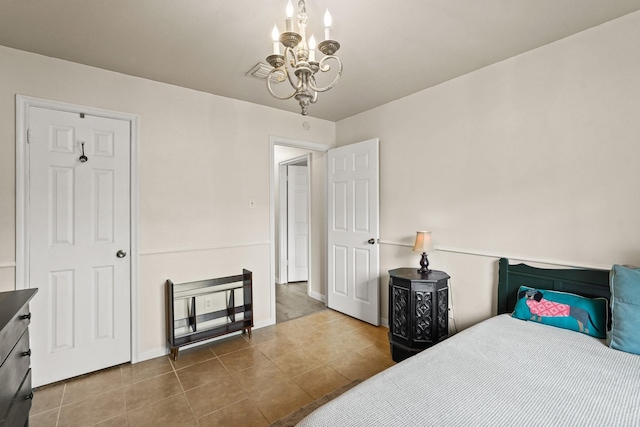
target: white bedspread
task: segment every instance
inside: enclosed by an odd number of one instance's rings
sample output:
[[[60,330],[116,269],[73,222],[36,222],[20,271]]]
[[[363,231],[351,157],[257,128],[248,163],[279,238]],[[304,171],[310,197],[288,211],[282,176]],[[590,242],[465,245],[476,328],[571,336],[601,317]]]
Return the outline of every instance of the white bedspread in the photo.
[[[413,357],[386,370],[350,390],[317,410],[299,423],[299,427],[341,426],[528,426],[640,426],[640,356],[609,349],[603,341],[575,332],[511,318],[507,315],[501,315],[478,324]]]

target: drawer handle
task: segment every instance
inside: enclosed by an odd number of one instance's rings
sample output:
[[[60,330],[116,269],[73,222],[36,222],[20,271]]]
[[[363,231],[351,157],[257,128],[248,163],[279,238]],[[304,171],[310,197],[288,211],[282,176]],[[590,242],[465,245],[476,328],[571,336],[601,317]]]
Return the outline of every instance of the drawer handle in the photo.
[[[30,392],[29,394],[25,396],[25,399],[28,400],[32,400],[34,396],[33,392]]]
[[[31,356],[31,350],[29,349],[30,350],[21,353],[21,355],[25,357],[30,356]]]
[[[31,313],[27,313],[29,314],[23,315],[19,318],[22,320],[30,320],[31,318]]]

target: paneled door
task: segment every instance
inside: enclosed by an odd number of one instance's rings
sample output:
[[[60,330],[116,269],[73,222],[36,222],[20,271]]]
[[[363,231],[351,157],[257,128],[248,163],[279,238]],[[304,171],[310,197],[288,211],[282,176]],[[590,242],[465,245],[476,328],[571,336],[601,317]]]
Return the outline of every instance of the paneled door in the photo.
[[[289,165],[287,168],[287,188],[288,210],[287,217],[288,225],[287,229],[288,235],[288,262],[287,266],[288,274],[288,282],[308,281],[309,272],[309,189],[308,166],[303,166]]]
[[[328,150],[327,180],[328,208],[327,220],[328,226],[328,280],[327,305],[331,308],[375,325],[379,325],[379,285],[378,281],[379,269],[379,217],[378,138]]]
[[[40,289],[31,306],[32,317],[31,332],[33,377],[35,387],[130,361],[130,328],[130,122],[126,121],[34,107],[29,109],[29,287]]]

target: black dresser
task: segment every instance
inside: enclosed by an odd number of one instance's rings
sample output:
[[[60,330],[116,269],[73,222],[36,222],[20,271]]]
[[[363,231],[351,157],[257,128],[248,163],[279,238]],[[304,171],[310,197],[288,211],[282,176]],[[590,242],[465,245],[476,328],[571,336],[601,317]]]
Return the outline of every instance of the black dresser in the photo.
[[[7,427],[28,426],[28,419],[33,395],[31,386],[30,351],[28,327],[31,316],[29,309],[29,302],[36,293],[37,288],[17,291],[5,292],[0,292],[0,427]]]
[[[448,280],[450,276],[443,272],[434,270],[427,274],[420,274],[416,268],[403,268],[388,271],[390,275],[389,290],[389,337],[393,361],[399,362],[447,338],[448,334]]]

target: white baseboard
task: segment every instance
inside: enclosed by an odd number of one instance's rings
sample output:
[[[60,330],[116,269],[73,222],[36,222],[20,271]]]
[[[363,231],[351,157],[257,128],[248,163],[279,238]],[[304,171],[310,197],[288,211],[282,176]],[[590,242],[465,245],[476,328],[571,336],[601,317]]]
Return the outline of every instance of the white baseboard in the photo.
[[[387,327],[389,327],[388,318],[380,318],[381,327],[382,326],[389,328]]]
[[[135,362],[132,361],[132,365],[134,363],[138,363],[142,362],[169,354],[169,349],[167,348],[161,348],[159,349],[149,350],[144,352],[140,352],[138,355],[138,360]]]
[[[267,319],[260,322],[255,323],[253,329],[258,329],[269,326],[273,325],[276,323],[275,318],[273,319]]]
[[[326,296],[314,291],[309,291],[309,296],[326,304]]]

